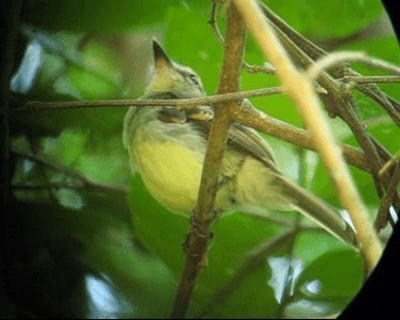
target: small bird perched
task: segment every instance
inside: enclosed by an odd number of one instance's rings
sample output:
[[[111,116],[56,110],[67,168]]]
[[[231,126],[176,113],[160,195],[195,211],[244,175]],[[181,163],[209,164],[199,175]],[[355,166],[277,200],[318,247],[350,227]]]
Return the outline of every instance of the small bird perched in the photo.
[[[204,106],[130,107],[124,119],[123,144],[128,150],[132,167],[138,170],[146,187],[156,200],[175,213],[191,214],[196,207],[199,188],[209,132],[213,115],[213,107],[206,105]],[[254,205],[282,211],[297,210],[309,217],[330,233],[350,244],[355,245],[354,231],[335,211],[315,195],[285,178],[277,168],[272,151],[267,143],[255,130],[235,123],[230,126],[228,143],[225,152],[221,170],[215,204],[216,212],[225,212],[238,205]],[[174,62],[168,57],[157,41],[153,40],[155,71],[142,99],[177,99],[206,97],[200,77],[190,68]]]

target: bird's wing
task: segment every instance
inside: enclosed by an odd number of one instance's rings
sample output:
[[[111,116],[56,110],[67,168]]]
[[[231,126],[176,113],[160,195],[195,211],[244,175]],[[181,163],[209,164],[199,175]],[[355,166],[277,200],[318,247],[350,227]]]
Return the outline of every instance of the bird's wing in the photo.
[[[272,151],[266,141],[254,130],[237,123],[233,123],[230,128],[228,134],[228,147],[247,153],[251,155],[259,160],[276,173],[280,173],[276,166],[275,160]],[[213,117],[213,110],[209,107],[199,106],[201,107],[194,107],[184,111],[186,115],[187,121],[192,123],[202,131],[203,131],[208,138],[211,126],[211,121]]]

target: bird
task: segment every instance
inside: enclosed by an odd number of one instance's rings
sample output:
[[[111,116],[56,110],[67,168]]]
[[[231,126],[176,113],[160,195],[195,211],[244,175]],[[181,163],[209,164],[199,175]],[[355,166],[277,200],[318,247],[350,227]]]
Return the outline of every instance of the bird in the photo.
[[[124,117],[122,138],[124,147],[128,150],[132,170],[139,173],[146,188],[159,203],[174,213],[190,216],[196,208],[203,165],[209,133],[214,114],[212,105],[190,106],[172,106],[156,106],[130,107]],[[334,208],[309,191],[286,178],[279,170],[272,150],[267,142],[256,130],[234,122],[229,128],[228,139],[220,171],[214,209],[219,214],[223,214],[241,206],[256,206],[279,211],[297,211],[305,215],[331,234],[353,247],[356,246],[355,231],[339,214]],[[193,69],[170,59],[157,40],[153,39],[152,46],[154,58],[154,70],[141,100],[202,98],[206,96],[201,79]]]

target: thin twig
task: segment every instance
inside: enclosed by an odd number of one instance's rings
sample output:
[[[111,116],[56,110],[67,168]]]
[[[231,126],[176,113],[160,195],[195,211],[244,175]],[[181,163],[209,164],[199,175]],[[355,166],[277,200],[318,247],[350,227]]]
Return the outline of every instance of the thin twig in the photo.
[[[214,32],[216,36],[218,41],[223,45],[225,40],[220,31],[216,17],[218,4],[222,2],[218,0],[214,0],[212,4],[210,18],[208,22],[211,25]],[[251,65],[249,64],[245,61],[243,61],[243,67],[247,72],[252,73],[256,73],[261,72],[267,74],[273,74],[275,73],[275,69],[272,65],[270,66],[261,66]]]
[[[212,2],[210,18],[208,22],[211,25],[212,29],[214,32],[218,41],[219,41],[221,45],[224,45],[224,38],[222,35],[218,26],[216,17],[217,13],[217,8],[218,4],[222,1],[214,0]]]
[[[282,91],[280,87],[273,87],[271,88],[259,89],[240,92],[221,94],[198,99],[187,99],[159,100],[112,100],[57,102],[29,102],[26,106],[13,110],[23,112],[24,111],[62,109],[96,107],[145,106],[169,106],[173,105],[178,106],[192,106],[239,100],[243,98],[262,96],[281,93]],[[234,115],[234,120],[246,125],[265,132],[271,135],[285,140],[293,144],[310,149],[315,151],[310,134],[304,130],[269,116],[255,109],[251,111],[244,109],[242,113],[238,113]],[[368,172],[370,170],[360,150],[348,145],[341,145],[346,161]],[[315,91],[320,91],[317,86]]]
[[[390,213],[389,211],[396,193],[396,189],[399,183],[400,179],[400,164],[397,162],[391,182],[387,191],[381,199],[381,204],[378,211],[375,221],[374,226],[378,233],[381,229],[385,228],[387,224],[390,219]]]
[[[287,252],[285,257],[288,261],[287,262],[288,266],[285,273],[283,284],[282,296],[278,300],[279,304],[278,308],[278,312],[279,318],[284,318],[284,312],[287,306],[290,301],[291,295],[290,289],[291,289],[289,280],[293,279],[293,259],[295,258],[294,253],[294,247],[296,239],[298,232],[301,227],[301,215],[297,212],[294,221],[293,225],[294,231],[293,237],[290,238],[287,245]],[[299,163],[298,184],[306,188],[306,162],[304,149],[296,148]]]
[[[232,122],[230,109],[238,105],[234,102],[228,102],[215,104],[215,115],[211,127],[204,163],[197,205],[197,209],[192,218],[192,229],[187,238],[186,245],[186,259],[184,268],[182,272],[178,288],[176,292],[174,306],[171,314],[171,318],[180,318],[184,317],[187,311],[193,290],[199,273],[207,263],[207,245],[211,232],[209,230],[213,220],[213,216],[212,212],[216,195],[220,169],[227,140],[229,127]],[[228,10],[227,29],[224,56],[224,61],[217,93],[237,92],[240,88],[240,71],[244,53],[246,30],[238,12],[234,6],[230,5]]]
[[[315,62],[306,72],[311,80],[316,80],[322,72],[327,70],[344,62],[358,62],[366,64],[374,67],[383,69],[392,72],[396,74],[400,74],[400,68],[399,68],[380,59],[371,57],[363,52],[346,52],[344,51],[342,52],[331,53],[324,56]],[[396,77],[399,79],[399,76]]]
[[[209,302],[199,314],[197,314],[195,318],[202,318],[208,314],[213,306],[219,304],[242,283],[245,278],[264,262],[265,257],[270,255],[274,251],[286,243],[292,238],[295,233],[295,229],[289,228],[287,231],[266,241],[256,248],[250,252],[245,262],[237,269],[239,270],[225,285],[216,292]]]
[[[349,127],[369,160],[370,170],[377,193],[380,198],[383,194],[382,186],[386,191],[390,182],[390,177],[388,174],[378,177],[378,173],[382,164],[392,157],[388,152],[381,152],[384,148],[370,135],[362,123],[358,115],[356,102],[350,94],[349,85],[333,79],[326,74],[322,74],[318,82],[328,91],[328,95],[322,96],[321,97],[331,117],[340,116]],[[306,69],[318,59],[327,54],[326,52],[304,37],[288,25],[261,2],[259,3],[268,19],[274,23],[274,27],[280,39],[295,61],[301,68]],[[377,85],[371,84],[356,84],[356,88],[371,98],[384,108],[396,124],[400,124],[400,105],[393,99],[382,93]],[[341,78],[346,75],[357,76],[361,75],[344,64],[329,71],[337,78]],[[396,203],[400,204],[399,194],[395,194]]]
[[[319,59],[328,53],[322,49],[292,28],[283,20],[267,7],[263,2],[259,1],[260,6],[267,19],[272,23],[278,36],[292,56],[299,64],[302,68],[308,68],[313,61]],[[357,83],[356,88],[363,93],[372,99],[387,111],[396,124],[400,125],[400,105],[390,97],[385,95],[375,83]],[[359,76],[361,75],[344,64],[330,71],[337,78],[341,78],[344,76]],[[375,172],[376,156],[367,144],[362,144],[366,153],[372,160],[372,171]],[[325,100],[328,111],[331,113],[329,100]],[[389,179],[384,179],[383,184],[388,185]],[[357,139],[357,133],[354,133]],[[375,184],[378,182],[374,180]],[[330,87],[326,89],[332,89]],[[376,178],[373,174],[374,179]]]
[[[251,65],[244,61],[243,64],[243,68],[249,73],[256,73],[261,72],[267,74],[275,74],[275,72],[276,68],[273,66],[272,65],[268,66],[263,66]]]
[[[69,167],[51,161],[42,157],[35,155],[30,154],[23,152],[14,150],[12,153],[17,156],[34,162],[67,175],[74,178],[78,180],[82,183],[81,187],[78,185],[74,185],[75,189],[83,189],[85,188],[97,191],[108,192],[127,193],[127,189],[125,187],[113,186],[100,183],[92,181],[91,179],[77,171]],[[73,185],[54,183],[48,183],[43,185],[29,185],[25,184],[24,187],[21,185],[14,185],[15,188],[20,189],[39,189],[47,187],[47,189],[52,188],[62,188],[63,185],[65,189],[69,186],[71,189]]]
[[[52,183],[36,184],[12,184],[12,189],[16,190],[29,191],[33,191],[45,189],[54,189],[58,190],[62,189],[85,190],[89,190],[103,192],[112,192],[124,194],[128,192],[127,188],[119,187],[95,183],[89,184],[72,184],[64,183],[50,182]]]
[[[278,94],[282,93],[282,89],[279,87],[271,87],[269,88],[256,89],[247,91],[218,94],[201,98],[181,99],[159,100],[107,100],[85,101],[58,101],[48,102],[34,101],[28,102],[25,106],[12,109],[10,112],[20,112],[42,110],[83,108],[102,107],[119,107],[134,106],[138,107],[165,106],[194,106],[239,100],[246,98]]]
[[[345,76],[339,80],[341,80],[347,82],[352,82],[361,84],[372,83],[396,83],[400,82],[400,76],[352,76],[348,75],[350,76]]]
[[[390,160],[385,163],[382,167],[379,172],[379,176],[381,176],[386,173],[389,169],[391,167],[395,164],[398,159],[400,159],[400,151],[398,151]]]
[[[336,66],[344,62],[355,61],[359,61],[362,59],[368,58],[366,54],[362,52],[338,52],[334,53],[328,54],[318,60],[307,69],[306,73],[311,81],[317,80],[321,73],[326,71],[330,69],[331,67]]]
[[[362,252],[370,271],[375,267],[382,253],[381,245],[369,219],[367,211],[360,198],[346,166],[330,131],[317,99],[307,78],[295,68],[289,59],[286,52],[278,40],[269,24],[264,18],[256,1],[252,0],[244,2],[237,0],[232,0],[240,12],[247,25],[252,32],[266,57],[277,67],[277,73],[282,82],[282,86],[287,93],[294,100],[299,111],[302,115],[308,129],[312,135],[320,155],[334,182],[339,196],[344,206],[350,214],[356,229],[356,236]]]

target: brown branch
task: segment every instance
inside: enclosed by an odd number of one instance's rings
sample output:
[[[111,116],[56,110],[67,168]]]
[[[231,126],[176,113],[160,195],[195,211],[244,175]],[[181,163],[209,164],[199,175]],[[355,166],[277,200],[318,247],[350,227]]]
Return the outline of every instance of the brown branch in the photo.
[[[356,103],[350,94],[348,85],[340,82],[323,73],[319,79],[319,83],[328,91],[328,95],[320,95],[329,113],[332,117],[339,116],[343,119],[352,131],[354,135],[364,152],[366,157],[369,161],[371,173],[376,190],[379,197],[383,195],[382,186],[386,191],[390,183],[390,176],[387,174],[379,177],[378,173],[383,163],[390,159],[391,155],[387,152],[381,152],[384,148],[372,137],[368,133],[358,116]],[[305,69],[315,62],[314,61],[327,54],[326,52],[298,33],[277,16],[267,7],[260,2],[264,13],[269,20],[273,22],[275,30],[279,38],[294,60],[300,67]],[[399,112],[400,108],[395,100],[383,94],[375,84],[356,84],[356,88],[374,100],[386,110],[395,123],[399,124],[400,114]],[[359,76],[361,75],[344,64],[340,66],[332,69],[331,72],[335,77],[340,78],[347,75],[354,76]],[[396,203],[400,204],[400,199],[396,191]]]
[[[12,184],[12,188],[15,190],[29,191],[33,191],[45,189],[54,189],[58,190],[63,189],[84,190],[88,190],[102,192],[112,192],[124,194],[128,192],[127,188],[119,187],[114,187],[114,186],[95,183],[87,184],[72,184],[64,183],[50,182],[52,183],[36,184]]]
[[[269,116],[251,106],[249,102],[241,104],[241,110],[234,115],[237,122],[264,132],[270,135],[284,140],[293,144],[310,150],[317,151],[311,135],[308,131],[294,126]],[[340,145],[343,155],[348,163],[353,165],[368,172],[370,171],[369,163],[366,160],[364,154],[357,148],[347,145]]]
[[[244,61],[243,64],[243,68],[249,73],[256,73],[261,72],[267,74],[273,74],[275,73],[275,69],[272,65],[270,66],[263,66],[251,65]]]
[[[199,314],[197,314],[195,318],[202,318],[207,315],[213,306],[220,303],[231,293],[238,287],[249,274],[253,272],[263,263],[264,263],[265,257],[270,255],[274,251],[283,245],[287,242],[293,237],[296,232],[294,228],[289,228],[287,231],[270,239],[263,243],[258,247],[253,250],[249,253],[248,257],[241,267],[238,268],[238,272],[221,288],[216,292],[209,302]]]
[[[386,162],[382,167],[379,172],[379,176],[381,176],[388,171],[390,167],[391,167],[395,164],[398,159],[400,159],[400,151],[398,151],[395,155]]]
[[[198,274],[206,264],[207,258],[207,244],[211,233],[209,229],[213,219],[213,214],[212,214],[223,155],[228,136],[229,127],[232,120],[230,109],[235,107],[236,103],[232,102],[215,104],[215,115],[211,127],[204,163],[201,182],[198,199],[198,207],[192,218],[192,229],[187,239],[186,246],[187,257],[175,298],[175,302],[173,310],[171,314],[171,318],[182,318],[186,314]],[[238,13],[234,7],[230,6],[228,12],[226,38],[224,54],[224,61],[217,93],[234,92],[240,90],[240,71],[243,59],[246,33],[245,27]]]
[[[108,192],[127,193],[127,189],[123,187],[113,186],[100,183],[92,181],[91,179],[77,171],[69,167],[51,161],[40,156],[34,155],[19,151],[12,151],[12,154],[22,158],[30,160],[51,169],[55,170],[64,174],[72,177],[80,181],[82,185],[71,185],[56,183],[49,183],[42,185],[31,185],[27,184],[23,185],[14,185],[13,188],[20,189],[28,189],[35,190],[33,189],[52,188],[56,188],[58,189],[63,188],[88,189],[96,191],[104,192]]]
[[[56,101],[50,102],[34,101],[28,102],[25,106],[12,109],[10,112],[20,112],[42,110],[85,108],[104,107],[123,107],[132,106],[141,107],[164,106],[195,106],[209,104],[213,104],[221,102],[226,102],[239,100],[245,98],[256,97],[283,93],[281,87],[271,87],[267,88],[257,89],[239,92],[234,92],[214,95],[201,98],[181,99],[159,100],[106,100],[84,101]],[[319,90],[318,86],[315,90]]]
[[[218,0],[214,0],[211,7],[211,11],[210,18],[208,22],[211,26],[220,44],[224,45],[224,38],[222,35],[218,26],[216,17],[217,13],[217,5],[223,1]],[[275,69],[272,65],[267,67],[258,66],[249,64],[245,61],[243,61],[243,67],[247,72],[252,73],[256,73],[261,72],[267,74],[274,74],[275,70]]]
[[[316,60],[328,53],[303,36],[291,27],[264,4],[260,1],[259,3],[263,12],[268,20],[272,23],[278,36],[292,56],[303,67],[307,67],[311,61]],[[399,114],[399,108],[396,112],[396,102],[391,98],[386,96],[375,83],[360,83],[355,85],[357,89],[372,99],[387,111],[394,121],[398,124]],[[340,78],[344,76],[359,76],[361,75],[344,64],[332,70],[331,72],[336,78]]]
[[[205,98],[161,100],[110,100],[58,102],[30,102],[25,106],[13,110],[22,112],[23,111],[79,108],[104,107],[137,106],[141,107],[146,106],[179,106],[183,105],[188,106],[194,106],[208,104],[214,104],[220,102],[226,102],[239,100],[244,98],[278,94],[282,92],[281,87],[272,87],[270,88],[258,89],[245,91],[213,95]],[[301,147],[307,148],[315,151],[310,135],[306,131],[271,117],[257,110],[251,111],[243,109],[243,113],[237,113],[233,114],[234,120],[246,125],[257,129]],[[358,167],[363,170],[368,171],[370,170],[362,153],[356,148],[346,145],[342,145],[343,152],[346,159],[349,163]]]
[[[381,199],[381,204],[378,211],[374,224],[375,229],[379,232],[381,229],[385,228],[387,224],[390,219],[390,214],[389,209],[392,204],[394,204],[394,200],[396,193],[396,189],[399,183],[400,179],[400,164],[397,163],[392,177],[391,182],[386,193]]]
[[[318,101],[312,89],[311,84],[305,76],[295,68],[267,21],[263,17],[257,2],[252,0],[244,2],[234,0],[233,2],[240,12],[247,25],[253,34],[264,54],[277,68],[277,74],[282,81],[282,85],[287,93],[296,103],[298,110],[302,115],[308,129],[312,135],[317,149],[329,173],[333,180],[340,199],[349,213],[356,228],[356,237],[360,245],[361,251],[370,270],[374,268],[380,257],[382,252],[380,243],[369,219],[367,211],[360,198],[346,166],[337,147],[324,116],[319,106]]]
[[[369,83],[396,83],[400,82],[400,76],[353,76],[347,75],[349,76],[345,76],[339,80],[341,80],[347,82],[351,82],[364,84]]]

